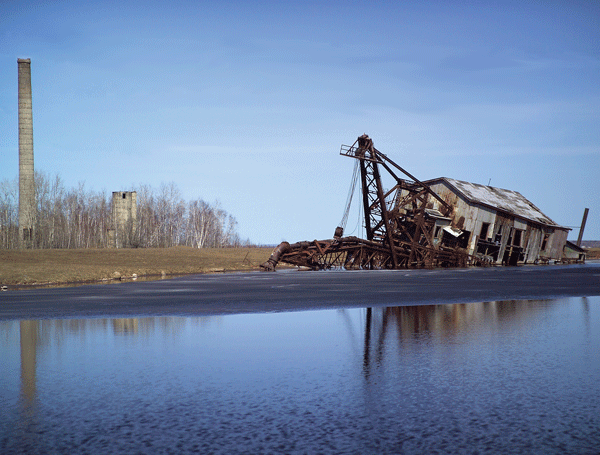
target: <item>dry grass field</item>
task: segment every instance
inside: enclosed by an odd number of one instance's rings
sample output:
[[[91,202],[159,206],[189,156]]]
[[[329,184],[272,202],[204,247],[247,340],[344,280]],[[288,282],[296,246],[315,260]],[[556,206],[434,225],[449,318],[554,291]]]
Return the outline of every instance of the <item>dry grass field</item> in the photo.
[[[233,271],[255,271],[259,269],[259,265],[268,259],[273,248],[242,248],[198,249],[187,247],[172,247],[174,248],[105,249],[0,250],[0,286],[61,285],[125,279],[131,279],[135,276],[141,278],[158,278],[176,275]],[[587,250],[587,259],[600,259],[600,248],[591,248]],[[279,268],[286,266],[280,263]]]
[[[587,258],[590,259],[600,259],[600,248],[589,248],[586,253],[587,253]]]
[[[0,250],[0,286],[84,283],[97,281],[117,279],[130,279],[135,275],[139,277],[157,277],[175,275],[232,271],[247,271],[258,270],[260,264],[267,260],[273,248],[239,248],[197,249],[189,247],[160,248],[137,249],[114,249],[8,250]]]

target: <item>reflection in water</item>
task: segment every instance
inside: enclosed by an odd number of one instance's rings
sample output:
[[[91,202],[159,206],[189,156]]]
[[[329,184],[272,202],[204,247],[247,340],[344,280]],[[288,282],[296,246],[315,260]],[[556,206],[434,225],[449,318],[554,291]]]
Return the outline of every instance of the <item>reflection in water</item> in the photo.
[[[128,335],[128,334],[133,335],[138,333],[138,318],[123,318],[121,319],[116,319],[112,320],[113,330],[115,334],[119,334]]]
[[[0,322],[0,355],[8,360],[0,378],[0,402],[8,404],[0,417],[0,452],[98,452],[114,443],[116,452],[153,452],[258,453],[269,452],[300,453],[502,452],[539,446],[540,453],[564,452],[591,453],[600,443],[597,430],[600,426],[599,382],[597,297],[533,301],[505,301],[468,304],[435,305],[199,318],[174,317]]]
[[[18,321],[19,327],[20,351],[20,387],[23,411],[27,414],[31,414],[35,403],[37,390],[36,377],[36,362],[38,351],[52,344],[61,346],[69,336],[77,335],[83,338],[94,333],[111,332],[115,335],[141,336],[150,337],[158,330],[163,333],[176,335],[182,331],[186,323],[186,318],[166,317],[150,317],[144,318],[89,319],[27,320]],[[220,317],[207,317],[189,318],[194,325],[202,326],[219,321]],[[11,322],[0,322],[0,329],[12,324]]]
[[[367,308],[366,311],[365,334],[364,343],[363,368],[366,376],[368,377],[370,370],[370,360],[371,340],[371,336],[372,316],[373,308]]]
[[[590,332],[590,311],[588,297],[582,297],[582,306],[584,323],[586,334],[586,338],[589,338]]]
[[[84,338],[89,335],[99,333],[112,333],[116,335],[126,335],[153,336],[157,331],[169,333],[175,335],[182,331],[187,322],[186,318],[168,317],[146,317],[144,318],[88,319],[65,319],[20,321],[22,346],[29,346],[34,350],[53,344],[61,345],[69,337],[76,335]],[[218,321],[220,317],[208,317],[188,318],[193,324],[201,326]],[[0,322],[0,328],[4,324],[11,324],[11,322]],[[35,351],[33,357],[35,361]]]
[[[461,333],[467,332],[471,328],[503,322],[513,322],[538,314],[540,307],[547,307],[558,304],[556,300],[511,300],[503,301],[463,304],[448,304],[371,308],[365,308],[363,360],[363,372],[367,379],[371,372],[372,360],[377,365],[381,365],[387,344],[396,342],[399,347],[409,348],[413,344],[428,342],[446,342]],[[212,317],[184,318],[170,317],[64,320],[20,320],[21,390],[25,409],[29,409],[33,406],[36,396],[36,362],[37,350],[51,343],[62,344],[66,337],[76,334],[83,337],[90,333],[111,331],[114,335],[141,336],[152,336],[158,328],[163,333],[167,333],[175,336],[182,331],[187,321],[199,326],[205,326],[223,317]],[[590,327],[588,298],[581,298],[586,330],[589,334]],[[340,310],[340,314],[345,315],[350,310]],[[350,318],[346,318],[351,331],[355,329],[350,326]]]
[[[21,394],[27,407],[31,407],[35,399],[36,391],[36,355],[38,339],[38,321],[24,320],[20,322],[21,380]]]
[[[535,316],[540,312],[540,307],[547,308],[557,304],[556,300],[511,300],[464,304],[428,305],[375,308],[367,308],[366,313],[363,362],[364,374],[368,377],[371,371],[371,362],[373,357],[377,365],[381,363],[387,343],[396,341],[399,347],[407,349],[411,346],[424,343],[445,343],[457,336],[477,327],[506,323],[517,322],[530,316]],[[587,307],[587,297],[582,299],[584,312]],[[587,316],[589,326],[589,310]]]

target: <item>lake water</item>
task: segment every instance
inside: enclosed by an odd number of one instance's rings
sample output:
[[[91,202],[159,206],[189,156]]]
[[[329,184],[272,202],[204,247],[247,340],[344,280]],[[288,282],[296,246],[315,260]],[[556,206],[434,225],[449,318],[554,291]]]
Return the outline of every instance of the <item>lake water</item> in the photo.
[[[600,453],[600,297],[576,298],[538,301],[506,301],[481,303],[199,317],[17,321],[0,322],[0,453],[359,453],[561,453]]]

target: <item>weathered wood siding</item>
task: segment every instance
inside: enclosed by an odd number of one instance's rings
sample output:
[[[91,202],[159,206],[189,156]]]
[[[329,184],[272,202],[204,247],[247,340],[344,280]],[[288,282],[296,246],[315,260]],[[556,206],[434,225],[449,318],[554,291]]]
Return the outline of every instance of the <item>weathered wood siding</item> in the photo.
[[[452,212],[446,215],[452,219],[451,226],[469,232],[468,253],[473,255],[477,250],[477,246],[483,223],[489,223],[487,238],[500,243],[500,249],[496,263],[502,263],[506,251],[511,245],[507,243],[511,240],[513,247],[523,248],[524,257],[522,263],[532,263],[542,259],[558,260],[562,258],[563,250],[569,231],[563,228],[546,226],[523,219],[506,212],[494,209],[478,203],[471,203],[443,180],[429,186],[443,200],[453,207]],[[428,200],[428,207],[444,212],[440,202],[429,195]],[[518,238],[515,230],[520,230],[520,243]],[[545,247],[542,251],[544,239],[547,234]]]

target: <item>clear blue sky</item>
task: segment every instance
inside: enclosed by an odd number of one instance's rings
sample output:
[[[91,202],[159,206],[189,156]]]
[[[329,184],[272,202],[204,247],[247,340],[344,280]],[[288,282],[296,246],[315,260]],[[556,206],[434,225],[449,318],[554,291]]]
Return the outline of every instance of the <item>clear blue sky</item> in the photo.
[[[60,175],[69,188],[84,180],[86,189],[120,191],[141,183],[157,186],[175,181],[185,199],[219,200],[223,208],[238,218],[240,235],[260,244],[329,238],[342,217],[354,160],[338,155],[340,144],[350,144],[364,132],[372,137],[376,147],[421,180],[443,176],[519,191],[559,225],[579,226],[585,206],[591,208],[584,239],[600,239],[600,3],[589,1],[473,1],[469,2],[277,1],[116,1],[3,1],[0,6],[0,180],[18,175],[17,58],[32,58],[35,170]],[[350,217],[348,233],[357,222]]]

